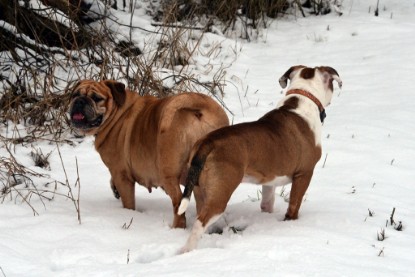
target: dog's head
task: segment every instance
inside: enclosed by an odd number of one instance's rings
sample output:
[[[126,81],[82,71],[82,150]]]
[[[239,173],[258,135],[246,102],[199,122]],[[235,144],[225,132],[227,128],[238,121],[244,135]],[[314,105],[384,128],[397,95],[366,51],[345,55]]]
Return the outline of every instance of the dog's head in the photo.
[[[108,118],[111,113],[116,109],[120,107],[124,104],[126,97],[126,92],[124,84],[111,80],[97,82],[92,80],[83,80],[78,82],[69,90],[71,94],[71,99],[69,111],[71,124],[78,132],[83,134],[92,135],[96,134],[100,127]]]
[[[278,80],[282,88],[287,87],[287,82],[288,78],[291,82],[290,85],[290,89],[301,89],[306,90],[313,94],[319,99],[323,106],[329,105],[333,94],[333,81],[337,82],[340,88],[342,87],[342,81],[339,76],[336,70],[331,67],[327,66],[321,66],[312,68],[301,65],[296,65],[298,66],[293,66],[285,72],[285,74]]]

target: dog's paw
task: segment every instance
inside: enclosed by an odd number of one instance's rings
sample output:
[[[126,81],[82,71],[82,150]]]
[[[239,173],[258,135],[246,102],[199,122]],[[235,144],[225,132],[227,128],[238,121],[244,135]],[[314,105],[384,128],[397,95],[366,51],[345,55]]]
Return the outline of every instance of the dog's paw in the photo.
[[[181,255],[189,252],[193,250],[186,246],[182,247],[177,253],[179,255]]]
[[[114,184],[112,177],[110,180],[110,186],[114,196],[116,199],[120,199],[120,195]]]
[[[266,203],[261,203],[261,212],[269,213],[273,213],[274,212],[274,208],[273,204],[275,203],[264,202]]]
[[[298,217],[298,215],[289,215],[288,212],[285,216],[284,221],[292,220],[296,220]]]
[[[172,228],[180,228],[185,229],[186,227],[186,218],[184,214],[179,216],[180,215],[175,214],[174,216],[173,223],[169,226]]]
[[[118,191],[115,187],[116,186],[111,186],[112,191],[114,196],[116,199],[120,199],[120,195]]]

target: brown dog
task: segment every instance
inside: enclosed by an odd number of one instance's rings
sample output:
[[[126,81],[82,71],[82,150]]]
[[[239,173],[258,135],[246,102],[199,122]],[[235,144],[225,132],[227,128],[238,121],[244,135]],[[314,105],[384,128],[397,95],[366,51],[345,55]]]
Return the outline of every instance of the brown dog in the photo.
[[[171,198],[174,210],[174,218],[172,226],[184,228],[186,224],[185,215],[177,216],[177,210],[181,199],[180,180],[186,173],[186,167],[192,147],[199,138],[211,131],[229,124],[228,118],[224,111],[219,104],[206,95],[195,93],[185,93],[161,99],[151,96],[140,96],[136,93],[125,89],[124,84],[110,80],[98,82],[90,80],[85,80],[77,83],[72,90],[72,98],[70,108],[71,123],[78,132],[89,135],[95,135],[95,147],[111,174],[111,186],[117,198],[121,197],[124,208],[135,209],[135,182],[147,187],[150,192],[152,187],[162,187]]]
[[[330,103],[333,92],[332,80],[336,80],[341,88],[342,82],[336,70],[330,67],[322,67],[310,68],[303,66],[291,67],[279,80],[284,89],[287,85],[287,78],[292,82],[286,95],[279,103],[278,108],[268,113],[257,121],[225,127],[210,133],[195,145],[181,204],[179,208],[179,215],[186,210],[193,189],[195,194],[197,213],[197,218],[186,245],[182,248],[182,252],[187,252],[195,248],[200,237],[210,225],[216,221],[224,211],[232,194],[239,184],[244,181],[262,185],[262,196],[261,209],[265,212],[272,212],[275,198],[275,186],[292,183],[289,206],[284,219],[297,219],[302,200],[312,177],[314,168],[321,156],[321,129],[325,114],[324,108]]]

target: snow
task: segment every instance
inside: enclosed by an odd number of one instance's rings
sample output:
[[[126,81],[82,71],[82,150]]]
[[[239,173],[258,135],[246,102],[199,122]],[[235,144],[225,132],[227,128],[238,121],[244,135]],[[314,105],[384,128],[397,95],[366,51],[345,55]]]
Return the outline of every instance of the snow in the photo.
[[[332,103],[326,110],[327,116],[323,128],[322,141],[323,153],[296,221],[283,221],[290,187],[278,188],[274,214],[260,213],[260,187],[243,183],[234,193],[223,217],[216,226],[222,233],[205,234],[194,251],[181,255],[176,254],[187,239],[196,216],[193,197],[187,210],[188,228],[179,230],[168,227],[172,220],[170,199],[162,190],[154,190],[150,195],[144,187],[136,186],[137,207],[135,211],[123,209],[120,201],[113,197],[109,184],[109,174],[93,147],[93,137],[76,141],[76,146],[58,145],[46,141],[33,145],[45,154],[50,153],[50,171],[35,167],[30,157],[31,146],[14,145],[11,150],[18,161],[33,170],[65,183],[64,166],[75,200],[79,197],[81,221],[79,225],[74,202],[66,197],[57,195],[50,201],[32,195],[30,202],[37,214],[20,197],[7,197],[0,203],[0,276],[274,276],[415,276],[414,258],[415,254],[414,202],[415,192],[415,120],[413,76],[415,69],[415,0],[381,0],[379,17],[367,12],[370,4],[372,12],[377,1],[344,1],[343,17],[332,13],[321,17],[287,18],[273,22],[254,42],[236,41],[208,33],[204,41],[208,44],[222,43],[223,48],[217,59],[227,65],[224,102],[232,113],[229,118],[235,123],[255,120],[276,106],[283,93],[277,80],[291,65],[302,64],[310,66],[327,65],[337,69],[343,82],[343,90],[336,89]],[[398,231],[386,224],[394,207],[394,221],[402,221],[403,231]],[[195,58],[195,68],[203,66],[204,57],[200,55]],[[57,183],[58,192],[67,195],[67,187]],[[32,180],[41,188],[43,178],[33,176]],[[0,152],[6,159],[10,156],[2,144]],[[386,239],[380,242],[377,237],[384,228]],[[80,194],[75,186],[79,170]],[[131,15],[125,13],[125,23]],[[369,217],[369,210],[375,214]]]
[[[78,31],[76,25],[72,24],[71,23],[69,19],[65,16],[63,12],[57,9],[53,9],[49,8],[43,4],[43,3],[38,0],[33,0],[29,1],[25,1],[24,3],[19,3],[23,6],[27,6],[31,8],[37,14],[46,18],[51,18],[55,21],[60,23],[67,27],[74,27],[73,31]]]

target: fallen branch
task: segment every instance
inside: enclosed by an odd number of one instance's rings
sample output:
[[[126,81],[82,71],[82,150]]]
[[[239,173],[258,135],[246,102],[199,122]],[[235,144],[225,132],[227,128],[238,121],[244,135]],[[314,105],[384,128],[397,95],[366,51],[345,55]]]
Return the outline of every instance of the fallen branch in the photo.
[[[151,26],[158,27],[175,28],[184,29],[196,30],[207,31],[211,27],[213,23],[210,23],[203,27],[191,26],[176,24],[169,24],[152,22],[151,25]]]

